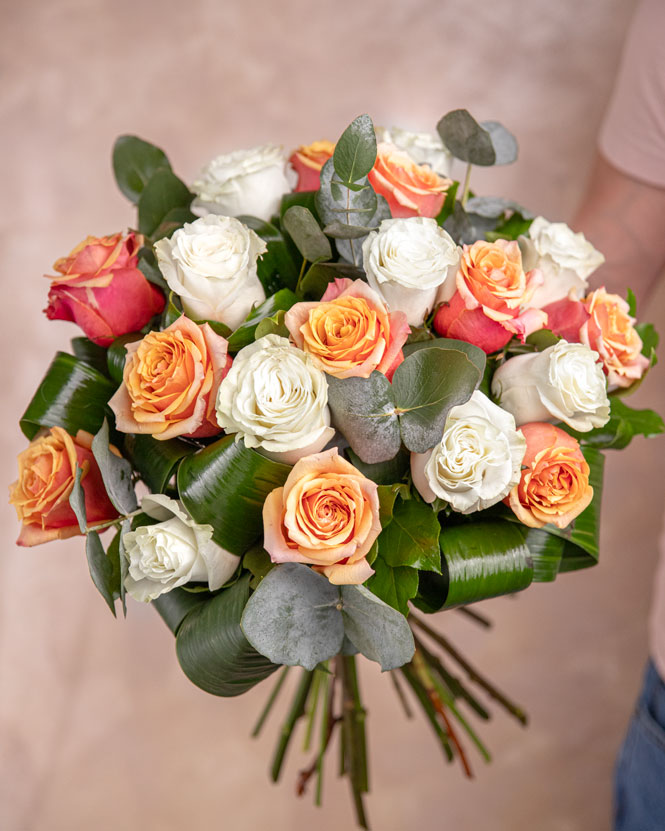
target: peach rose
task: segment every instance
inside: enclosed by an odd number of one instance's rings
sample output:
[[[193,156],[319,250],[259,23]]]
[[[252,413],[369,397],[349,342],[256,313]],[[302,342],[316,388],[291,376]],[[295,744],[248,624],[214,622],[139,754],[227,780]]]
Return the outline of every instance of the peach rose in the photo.
[[[367,378],[375,369],[390,378],[403,359],[402,347],[410,331],[405,314],[399,311],[390,313],[378,294],[363,281],[337,278],[329,285],[320,302],[303,302],[295,304],[285,315],[285,323],[296,346],[309,354],[320,369],[338,378],[359,377]]]
[[[385,197],[388,202],[393,218],[420,216],[433,218],[437,216],[441,210],[448,187],[452,184],[451,180],[441,177],[426,164],[419,165],[405,152],[391,144],[379,143],[375,165],[368,175],[369,180],[376,193]]]
[[[318,140],[309,145],[302,145],[295,150],[288,160],[299,177],[295,192],[318,190],[320,185],[320,171],[327,160],[333,156],[335,144],[327,140]]]
[[[52,280],[46,312],[47,318],[74,321],[92,341],[106,347],[116,338],[124,334],[140,330],[154,315],[161,313],[165,304],[165,298],[158,288],[149,282],[138,268],[138,251],[143,243],[143,237],[131,233],[123,238],[121,232],[108,237],[88,237],[66,257],[59,259],[53,266],[59,274],[55,276],[45,275]]]
[[[593,489],[589,483],[589,467],[582,453],[577,440],[559,428],[547,423],[531,422],[519,428],[527,442],[527,449],[522,464],[522,473],[520,481],[513,489],[505,500],[520,521],[529,527],[539,528],[549,523],[563,529],[578,516],[592,501]]]
[[[449,300],[440,307],[434,319],[434,329],[445,337],[461,339],[479,346],[488,354],[502,348],[516,334],[523,342],[526,336],[546,326],[547,314],[541,310],[527,307],[534,290],[542,281],[542,275],[536,268],[525,274],[518,242],[514,241],[498,240],[492,243],[480,240],[470,245],[463,245],[456,280],[456,291]]]
[[[10,486],[10,503],[14,505],[22,525],[17,544],[21,546],[31,546],[57,539],[64,539],[81,533],[76,517],[69,503],[69,497],[74,485],[77,465],[82,469],[81,483],[84,492],[87,521],[89,525],[114,519],[119,515],[108,498],[97,463],[91,449],[93,435],[80,430],[74,438],[58,426],[37,436],[18,457],[19,479]]]
[[[618,295],[607,293],[603,286],[588,295],[583,302],[590,318],[580,328],[580,341],[599,353],[607,375],[609,389],[626,388],[640,378],[649,366],[649,359],[641,353],[643,343],[633,325],[636,320],[629,315],[629,304]]]
[[[128,344],[122,383],[108,404],[115,414],[117,428],[124,433],[150,433],[155,439],[166,440],[177,436],[200,437],[211,436],[221,432],[215,413],[215,403],[217,391],[231,364],[231,358],[227,354],[227,341],[215,333],[208,323],[197,325],[183,315],[164,331],[148,333],[142,340]]]
[[[378,486],[359,472],[355,467],[338,455],[337,447],[327,451],[302,458],[296,463],[283,486],[272,491],[265,500],[263,511],[264,533],[264,546],[274,563],[296,562],[310,564],[334,584],[361,584],[374,573],[365,557],[380,533]]]

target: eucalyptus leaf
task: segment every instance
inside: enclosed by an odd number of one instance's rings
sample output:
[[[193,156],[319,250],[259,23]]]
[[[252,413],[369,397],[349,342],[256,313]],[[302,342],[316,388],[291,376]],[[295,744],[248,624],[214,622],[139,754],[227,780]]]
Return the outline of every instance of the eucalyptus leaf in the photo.
[[[87,521],[85,501],[85,496],[81,481],[83,471],[77,463],[75,474],[75,479],[69,497],[69,504],[75,514],[81,533],[85,535],[87,527]]]
[[[377,143],[373,124],[369,115],[365,114],[356,118],[346,129],[336,143],[333,159],[335,172],[343,183],[356,183],[371,171],[375,163],[377,152]]]
[[[430,506],[415,499],[405,501],[400,498],[395,503],[392,513],[392,519],[382,531],[379,537],[379,553],[384,562],[391,567],[407,566],[437,573],[441,573],[441,560],[439,544],[439,538],[441,530],[437,516]]]
[[[287,210],[294,205],[298,205],[307,208],[314,216],[318,220],[318,216],[316,210],[315,201],[316,191],[302,191],[287,193],[282,196],[280,207],[280,220],[282,220]]]
[[[323,229],[324,234],[331,237],[339,239],[357,239],[365,237],[372,231],[378,229],[359,225],[350,225],[339,222],[332,222]]]
[[[145,185],[138,200],[138,222],[140,232],[150,237],[165,220],[171,211],[176,208],[189,208],[194,196],[182,181],[169,169],[157,169]]]
[[[518,144],[515,136],[506,129],[503,125],[496,121],[482,121],[481,126],[489,133],[495,153],[494,165],[503,165],[513,163],[518,158]]]
[[[490,133],[474,119],[466,109],[458,109],[450,112],[443,116],[437,125],[437,130],[444,144],[453,156],[461,160],[475,165],[486,166],[494,165],[496,161],[496,153]]]
[[[470,343],[452,338],[432,338],[425,340],[407,343],[403,349],[405,358],[422,349],[435,348],[463,352],[482,374],[485,370],[487,359],[486,353],[478,347]]]
[[[332,259],[332,251],[329,241],[312,214],[307,208],[300,206],[292,206],[285,212],[282,222],[284,228],[290,235],[304,259],[310,262],[320,262]]]
[[[364,586],[344,585],[341,589],[344,630],[346,636],[365,657],[380,664],[383,672],[395,669],[409,662],[413,656],[415,649],[413,635],[405,616],[384,602]]]
[[[243,694],[275,671],[278,667],[261,655],[251,646],[241,628],[240,622],[249,597],[249,576],[247,575],[227,589],[193,608],[184,618],[179,626],[176,639],[176,651],[181,667],[189,679],[203,690],[218,696],[229,697]]]
[[[113,168],[117,184],[122,193],[133,203],[137,203],[145,187],[155,173],[160,169],[171,170],[171,166],[164,152],[158,147],[135,136],[129,135],[122,135],[116,139],[113,150]]]
[[[132,466],[127,460],[113,452],[110,447],[109,426],[105,418],[102,425],[92,442],[92,451],[98,465],[106,491],[111,502],[120,514],[128,514],[136,510],[138,506],[132,482]]]
[[[114,582],[114,573],[113,564],[106,554],[98,533],[94,531],[89,531],[86,538],[86,553],[90,574],[94,584],[106,602],[115,618],[114,594],[117,588]]]
[[[298,665],[312,671],[320,662],[327,660],[340,652],[344,636],[344,623],[340,610],[341,605],[339,589],[307,566],[296,563],[284,563],[271,570],[263,579],[249,600],[243,613],[241,625],[248,640],[256,650],[276,664]]]
[[[123,540],[124,535],[131,530],[131,519],[126,519],[122,521],[118,536],[119,574],[120,581],[119,588],[120,598],[124,617],[127,613],[126,602],[126,590],[125,583],[129,568],[129,563]]]
[[[502,197],[491,196],[489,197],[483,196],[481,197],[472,197],[468,199],[465,207],[468,212],[473,213],[486,218],[497,219],[501,217],[508,211],[517,211],[523,216],[530,216],[529,212],[519,204],[513,200]]]

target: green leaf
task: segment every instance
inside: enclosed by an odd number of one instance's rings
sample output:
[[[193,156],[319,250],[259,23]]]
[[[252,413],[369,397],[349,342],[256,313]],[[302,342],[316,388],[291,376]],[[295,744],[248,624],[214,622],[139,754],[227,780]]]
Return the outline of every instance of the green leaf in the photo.
[[[441,573],[441,561],[439,545],[440,525],[436,514],[429,505],[414,499],[406,501],[399,499],[393,509],[392,520],[379,535],[379,548],[380,556],[387,565],[394,567],[406,566]]]
[[[120,580],[119,593],[123,611],[125,618],[127,613],[126,604],[126,594],[125,581],[128,573],[129,563],[123,541],[123,536],[131,530],[131,520],[127,519],[122,522],[118,536],[119,576]]]
[[[409,662],[414,655],[415,645],[411,629],[404,615],[387,604],[363,586],[346,585],[341,587],[342,605],[342,614],[344,622],[344,633],[354,646],[367,658],[380,664],[383,672],[395,669]]]
[[[502,521],[476,522],[444,527],[440,538],[442,554],[442,575],[421,571],[418,596],[413,603],[426,612],[432,612],[522,590],[532,582],[533,572],[529,550],[524,541],[523,526],[518,527],[517,523]]]
[[[295,291],[301,265],[301,257],[297,249],[287,236],[286,238],[277,226],[254,217],[246,216],[240,216],[237,218],[254,231],[263,239],[267,246],[267,252],[260,257],[257,264],[257,273],[267,295],[275,293],[278,289],[284,287]]]
[[[454,181],[448,188],[441,210],[436,218],[437,223],[439,226],[443,226],[446,220],[450,217],[454,210],[456,198],[460,183],[459,181]]]
[[[534,570],[533,577],[533,582],[551,582],[555,580],[560,568],[565,542],[564,540],[541,528],[525,529],[525,540],[530,552]]]
[[[160,169],[171,170],[170,163],[162,150],[155,146],[135,136],[124,135],[117,138],[113,150],[113,169],[117,184],[122,193],[133,203],[137,203],[145,187],[154,174]]]
[[[132,466],[128,461],[112,452],[110,448],[109,427],[105,418],[102,425],[92,442],[92,451],[98,465],[106,491],[111,502],[118,512],[122,514],[128,514],[136,510],[138,506],[132,482]]]
[[[637,410],[626,405],[619,397],[610,396],[610,419],[604,426],[587,432],[577,432],[563,424],[558,425],[579,440],[581,444],[598,448],[624,449],[634,437],[640,435],[648,438],[663,433],[665,429],[665,425],[661,416],[649,409]]]
[[[184,457],[194,453],[196,446],[178,439],[158,440],[149,435],[137,434],[126,434],[124,441],[124,449],[134,468],[151,491],[157,493],[163,493],[174,474],[179,463]]]
[[[418,570],[410,567],[391,567],[384,561],[382,557],[378,557],[372,564],[375,572],[373,576],[369,578],[366,585],[369,590],[386,603],[406,616],[408,612],[408,602],[417,594],[419,582]]]
[[[284,322],[285,314],[284,310],[279,310],[276,314],[268,318],[261,320],[258,324],[255,331],[255,339],[257,340],[270,334],[274,334],[289,339],[290,333]]]
[[[149,237],[155,232],[175,208],[188,209],[193,199],[193,195],[182,181],[169,169],[159,169],[152,176],[144,187],[138,200],[138,222],[140,232]]]
[[[481,374],[485,371],[487,357],[484,351],[478,347],[470,343],[450,338],[431,338],[424,340],[417,340],[407,344],[403,349],[405,357],[408,357],[419,350],[433,348],[458,351],[465,353]]]
[[[252,576],[250,583],[250,588],[255,589],[261,581],[276,565],[271,561],[270,556],[261,545],[257,545],[247,551],[243,557],[242,564],[244,568],[251,572]]]
[[[267,299],[261,304],[250,312],[246,319],[228,338],[228,349],[232,352],[237,352],[242,348],[254,342],[256,329],[260,321],[275,316],[278,311],[286,311],[299,300],[290,289],[281,289]]]
[[[636,303],[637,305],[636,297],[632,289],[629,286],[627,289],[627,295],[626,299],[629,307],[628,312],[631,317],[636,317]]]
[[[108,373],[117,384],[123,383],[123,377],[128,344],[142,339],[143,335],[139,332],[135,332],[121,336],[113,341],[109,347],[106,356]]]
[[[167,296],[167,301],[161,317],[160,328],[163,330],[167,328],[183,315],[183,311],[180,299],[173,291],[170,291]]]
[[[171,209],[163,217],[160,223],[151,236],[153,243],[163,238],[170,238],[175,231],[183,227],[185,223],[190,223],[195,221],[197,217],[187,206],[179,206]]]
[[[138,268],[143,274],[147,280],[155,285],[164,292],[165,296],[168,296],[170,290],[159,268],[152,248],[144,246],[139,252]]]
[[[377,490],[378,494],[380,509],[380,519],[382,527],[385,528],[392,520],[396,501],[399,496],[404,500],[410,500],[410,495],[409,486],[405,483],[398,483],[387,485],[379,485]]]
[[[192,517],[200,524],[210,524],[213,528],[213,540],[235,555],[241,555],[260,538],[263,532],[262,510],[266,496],[274,489],[283,485],[291,468],[286,465],[273,461],[246,447],[242,441],[236,442],[233,436],[226,436],[197,453],[182,460],[178,468],[177,482],[180,498]]]
[[[28,439],[32,439],[41,427],[60,426],[72,435],[76,434],[79,429],[95,434],[104,420],[106,403],[115,391],[116,385],[86,362],[66,353],[58,352],[48,369],[37,390],[20,421],[21,429]]]
[[[376,160],[377,150],[376,137],[372,121],[369,115],[365,114],[356,118],[345,130],[336,144],[333,159],[335,172],[343,183],[355,183],[367,175],[372,169]]]
[[[180,626],[189,612],[203,605],[210,598],[198,593],[192,593],[179,587],[161,595],[150,603],[155,608],[173,634],[177,635]]]
[[[71,340],[71,347],[75,356],[81,360],[89,364],[103,374],[108,376],[107,360],[106,356],[107,352],[106,348],[100,346],[85,337],[76,337]]]
[[[497,239],[516,240],[520,237],[527,234],[533,221],[533,217],[526,217],[521,213],[516,210],[511,216],[496,227],[494,231],[486,233],[486,239],[489,241],[496,241]]]
[[[304,259],[310,262],[320,262],[332,259],[332,250],[329,242],[313,215],[307,208],[299,206],[292,206],[285,212],[282,222],[284,228],[290,235]]]
[[[276,664],[298,665],[311,671],[321,662],[333,657],[340,652],[344,635],[344,622],[338,606],[341,606],[339,589],[307,566],[296,563],[285,563],[276,567],[266,575],[246,605],[241,624],[246,637],[256,650]]]
[[[642,354],[651,359],[653,352],[657,349],[659,342],[659,336],[653,324],[649,323],[641,323],[634,326],[643,343]],[[651,363],[655,366],[655,361]]]
[[[90,574],[94,584],[106,602],[115,618],[114,593],[117,589],[115,584],[113,564],[106,554],[98,533],[91,530],[87,535],[86,542],[86,553]]]
[[[362,461],[351,448],[347,448],[346,452],[351,463],[365,476],[381,486],[389,486],[393,487],[393,483],[399,482],[403,479],[410,467],[410,454],[404,447],[400,447],[399,451],[393,458],[386,461],[374,464],[368,464]]]
[[[311,265],[298,284],[298,295],[304,299],[317,301],[321,299],[329,283],[336,278],[365,279],[364,271],[350,264],[341,262],[339,263],[318,263]]]
[[[77,464],[75,474],[75,480],[68,501],[77,519],[80,530],[82,534],[86,534],[87,524],[87,519],[85,503],[85,495],[81,484],[82,470]]]
[[[280,220],[282,220],[287,210],[291,207],[296,205],[307,208],[314,216],[318,220],[315,203],[316,191],[301,191],[299,192],[287,193],[282,196],[280,208]]]
[[[249,576],[247,575],[219,594],[194,607],[185,617],[179,626],[176,639],[176,649],[179,662],[184,672],[193,683],[205,691],[218,696],[229,697],[243,694],[275,671],[278,667],[253,649],[241,629],[240,621],[249,597]]]

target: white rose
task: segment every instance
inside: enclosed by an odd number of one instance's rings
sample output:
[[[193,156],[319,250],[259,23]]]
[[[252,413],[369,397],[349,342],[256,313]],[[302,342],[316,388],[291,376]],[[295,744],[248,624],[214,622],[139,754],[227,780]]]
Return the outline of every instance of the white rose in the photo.
[[[588,241],[582,233],[575,233],[564,222],[551,223],[542,217],[537,217],[530,226],[529,236],[520,238],[525,272],[537,267],[541,270],[544,278],[543,284],[537,288],[530,303],[533,308],[542,308],[548,304],[568,297],[571,291],[579,298],[585,294],[588,286],[588,278],[604,261],[603,255]]]
[[[287,174],[287,162],[281,147],[274,145],[265,145],[218,156],[203,168],[190,188],[197,194],[191,209],[198,215],[209,213],[231,216],[250,215],[268,221],[279,209],[282,196],[292,189]]]
[[[606,380],[598,354],[583,344],[571,343],[561,340],[557,344],[537,353],[513,357],[497,369],[492,379],[492,393],[499,400],[501,407],[513,414],[518,425],[533,422],[550,422],[561,421],[577,431],[585,432],[604,425],[609,419],[610,411],[606,388]]]
[[[364,267],[369,284],[382,298],[393,311],[401,310],[406,314],[409,325],[420,326],[435,304],[440,287],[447,281],[454,282],[459,256],[457,246],[447,232],[438,226],[434,219],[421,217],[382,220],[378,230],[369,234],[362,246]]]
[[[441,441],[431,450],[423,454],[411,453],[411,469],[414,486],[426,502],[433,502],[437,496],[449,503],[453,510],[466,514],[485,509],[502,500],[519,481],[521,476],[521,465],[526,449],[526,441],[516,427],[513,417],[492,402],[477,389],[465,404],[452,408],[447,418]]]
[[[241,558],[228,552],[212,541],[213,528],[209,525],[199,525],[188,515],[181,503],[162,494],[152,494],[144,497],[141,505],[143,511],[154,519],[160,520],[158,524],[140,527],[123,535],[123,543],[128,564],[128,573],[125,579],[126,590],[137,601],[147,602],[191,581],[207,582],[211,591],[217,590],[229,580],[236,570]]]
[[[235,218],[210,215],[186,224],[175,232],[170,239],[161,239],[155,245],[155,251],[161,271],[170,289],[180,296],[185,313],[196,320],[210,320],[222,322],[235,329],[245,318],[254,305],[265,300],[265,293],[257,275],[257,260],[268,248],[258,235]]]
[[[217,420],[226,433],[236,433],[238,439],[243,438],[247,447],[261,447],[271,458],[291,464],[304,456],[319,452],[336,434],[330,423],[327,380],[324,372],[317,368],[308,354],[291,345],[287,339],[274,334],[267,335],[244,348],[237,355],[230,370],[220,385],[217,398]]]
[[[425,132],[412,132],[396,127],[387,128],[376,127],[377,141],[391,144],[408,153],[417,164],[427,164],[435,171],[446,178],[450,175],[453,157],[447,149],[438,135]]]

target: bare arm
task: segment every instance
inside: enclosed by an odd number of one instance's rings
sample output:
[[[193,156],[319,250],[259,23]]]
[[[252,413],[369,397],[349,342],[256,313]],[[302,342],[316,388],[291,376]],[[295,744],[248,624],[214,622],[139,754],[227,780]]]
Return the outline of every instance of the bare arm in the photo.
[[[605,256],[606,262],[591,278],[594,285],[605,285],[608,291],[624,295],[628,286],[634,290],[643,307],[665,269],[665,188],[647,184],[617,170],[598,153],[590,182],[573,224],[574,229],[582,232]]]

